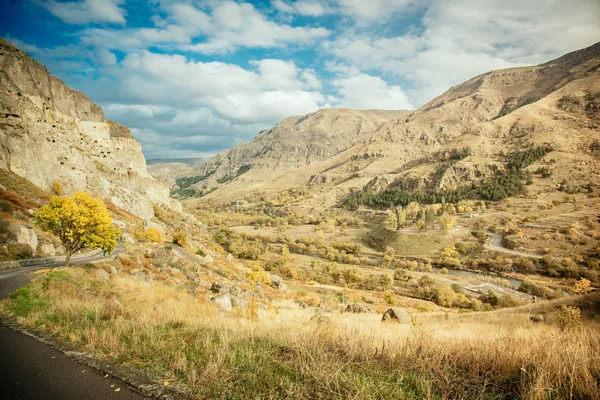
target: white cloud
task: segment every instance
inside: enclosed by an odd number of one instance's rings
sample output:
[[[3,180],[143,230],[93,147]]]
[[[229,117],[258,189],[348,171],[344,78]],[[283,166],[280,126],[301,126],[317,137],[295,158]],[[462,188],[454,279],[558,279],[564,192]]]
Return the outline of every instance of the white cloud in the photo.
[[[103,66],[111,67],[112,66],[116,66],[117,64],[117,59],[115,55],[109,50],[105,48],[99,48],[96,53],[96,56],[99,63]]]
[[[208,54],[231,51],[238,47],[264,48],[279,47],[285,44],[305,44],[328,36],[331,32],[326,28],[294,27],[268,20],[249,3],[236,3],[232,1],[220,2],[214,9],[211,20],[213,32],[207,32],[209,39],[200,43],[184,47],[185,50]]]
[[[414,11],[417,7],[421,7],[424,3],[417,0],[335,0],[340,12],[353,18],[360,25],[374,23],[389,19],[398,14],[408,14]]]
[[[181,50],[206,54],[212,54],[232,52],[240,47],[255,48],[274,48],[293,44],[304,45],[328,36],[332,33],[327,29],[320,27],[293,26],[269,20],[251,4],[231,1],[220,1],[209,4],[208,13],[189,4],[169,3],[163,5],[167,18],[154,18],[156,28],[109,29],[103,28],[88,28],[82,32],[82,43],[92,46],[102,46],[123,51],[130,51],[143,49],[153,46],[173,46]]]
[[[288,116],[312,112],[325,105],[327,101],[320,92],[312,90],[318,83],[311,70],[301,70],[292,62],[270,59],[254,61],[250,64],[256,67],[256,71],[244,69],[237,65],[217,62],[193,62],[180,55],[169,55],[143,52],[128,55],[121,65],[129,73],[123,84],[128,93],[143,101],[163,104],[200,105],[214,109],[218,115],[234,123],[247,124],[266,122],[275,123]]]
[[[53,0],[46,0],[40,4],[47,9],[55,16],[68,23],[73,24],[104,23],[123,24],[126,22],[125,17],[125,11],[121,6],[126,2],[123,0],[88,0],[61,2]]]
[[[450,87],[487,71],[522,65],[532,65],[547,61],[570,51],[591,45],[600,38],[600,2],[593,0],[576,0],[569,2],[554,0],[491,0],[483,3],[477,0],[444,1],[433,0],[428,3],[420,28],[416,26],[403,36],[383,38],[353,30],[323,44],[323,48],[343,63],[355,65],[371,73],[382,74],[411,83],[413,87],[407,92],[412,102],[418,105],[430,100]],[[364,10],[365,20],[381,12],[382,7],[409,5],[408,1],[391,2],[385,4],[376,1],[372,4],[373,10]],[[341,6],[359,13],[366,3],[356,0],[340,0]]]
[[[364,73],[360,73],[353,76],[335,79],[332,83],[337,89],[339,93],[342,97],[338,105],[344,107],[358,109],[382,109],[387,110],[414,109],[403,90],[399,86],[389,85],[379,77],[368,75]]]
[[[318,17],[323,15],[327,12],[325,6],[318,1],[314,0],[297,0],[289,3],[281,0],[276,0],[272,2],[274,7],[281,12],[292,14],[301,14],[299,15]]]

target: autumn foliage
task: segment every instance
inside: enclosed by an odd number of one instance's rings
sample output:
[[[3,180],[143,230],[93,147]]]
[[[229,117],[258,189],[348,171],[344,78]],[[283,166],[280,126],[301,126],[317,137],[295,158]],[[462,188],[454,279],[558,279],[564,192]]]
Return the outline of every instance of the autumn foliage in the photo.
[[[43,206],[36,215],[36,223],[44,229],[59,237],[67,252],[66,263],[67,267],[73,253],[83,248],[100,249],[110,253],[116,246],[116,238],[120,235],[120,231],[112,225],[112,220],[102,200],[93,198],[86,192],[79,192],[70,197],[52,197],[47,205]]]

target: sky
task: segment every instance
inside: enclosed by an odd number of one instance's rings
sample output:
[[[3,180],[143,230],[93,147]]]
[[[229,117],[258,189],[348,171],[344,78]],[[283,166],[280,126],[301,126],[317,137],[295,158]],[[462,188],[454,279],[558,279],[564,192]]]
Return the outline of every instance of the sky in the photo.
[[[416,109],[454,85],[491,70],[541,63],[600,41],[600,0],[236,0],[0,0],[0,35],[48,67],[50,72],[103,107],[106,117],[129,127],[148,158],[208,157],[253,137],[288,117],[313,112],[321,108],[342,107],[358,109]]]

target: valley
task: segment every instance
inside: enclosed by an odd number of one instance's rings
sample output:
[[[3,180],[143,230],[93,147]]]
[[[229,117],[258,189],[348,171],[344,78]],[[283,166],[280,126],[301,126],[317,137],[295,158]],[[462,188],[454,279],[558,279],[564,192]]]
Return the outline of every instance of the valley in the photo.
[[[599,398],[600,238],[600,43],[540,65],[492,71],[456,86],[414,111],[327,109],[288,118],[247,142],[207,159],[163,159],[147,164],[140,145],[127,128],[105,119],[102,108],[49,74],[43,66],[5,40],[0,41],[0,217],[0,268],[25,273],[20,263],[39,263],[30,283],[17,289],[0,303],[0,319],[11,326],[35,334],[66,352],[76,352],[97,369],[121,380],[143,395],[155,398],[219,398],[495,399]],[[68,236],[42,229],[38,216],[51,199],[66,199],[84,190],[100,201],[119,244],[118,250],[75,266],[42,268],[46,261],[63,255]],[[106,254],[118,245],[110,241]]]

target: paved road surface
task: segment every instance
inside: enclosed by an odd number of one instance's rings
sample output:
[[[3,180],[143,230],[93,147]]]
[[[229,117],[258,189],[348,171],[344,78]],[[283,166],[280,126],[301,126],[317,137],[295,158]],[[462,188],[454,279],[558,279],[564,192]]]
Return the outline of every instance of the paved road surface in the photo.
[[[92,400],[115,399],[143,399],[144,397],[133,392],[123,383],[111,377],[104,378],[100,372],[78,363],[66,355],[32,338],[0,324],[0,399],[40,399],[55,400],[88,399]],[[34,277],[31,272],[39,269],[62,265],[63,262],[41,266],[24,267],[0,272],[0,299],[9,295]],[[100,255],[78,260],[74,260],[72,264],[80,264],[107,258]],[[127,250],[120,244],[111,256],[122,253]],[[120,389],[117,393],[114,389]]]
[[[183,249],[176,245],[173,245],[173,251],[180,257],[192,262],[192,263],[200,261],[198,259],[192,256],[183,250]]]
[[[493,233],[486,233],[491,238],[490,242],[486,244],[486,247],[493,250],[519,256],[531,258],[541,259],[543,257],[541,256],[529,253],[520,252],[508,249],[502,246],[502,235],[497,234]]]

